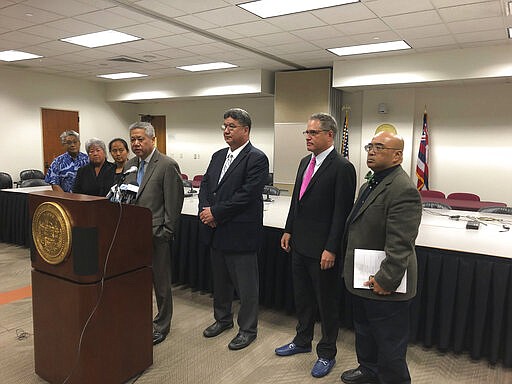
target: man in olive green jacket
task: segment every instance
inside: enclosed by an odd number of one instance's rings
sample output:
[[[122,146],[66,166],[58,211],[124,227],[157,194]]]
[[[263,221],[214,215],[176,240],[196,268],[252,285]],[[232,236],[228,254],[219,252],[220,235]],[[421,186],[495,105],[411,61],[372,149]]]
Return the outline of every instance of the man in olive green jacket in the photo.
[[[343,372],[341,378],[344,383],[411,383],[406,361],[406,353],[409,336],[409,302],[416,295],[417,277],[417,263],[415,251],[415,243],[421,218],[421,201],[419,193],[401,166],[404,142],[402,138],[389,132],[381,132],[374,136],[370,144],[366,145],[368,167],[375,172],[369,181],[362,186],[359,196],[347,221],[344,238],[346,249],[344,265],[344,276],[346,287],[352,295],[354,310],[354,323],[356,335],[356,350],[360,367]],[[365,288],[354,288],[354,253],[355,249],[384,251],[384,258],[378,270],[364,282]],[[396,291],[407,270],[406,293],[397,293]]]

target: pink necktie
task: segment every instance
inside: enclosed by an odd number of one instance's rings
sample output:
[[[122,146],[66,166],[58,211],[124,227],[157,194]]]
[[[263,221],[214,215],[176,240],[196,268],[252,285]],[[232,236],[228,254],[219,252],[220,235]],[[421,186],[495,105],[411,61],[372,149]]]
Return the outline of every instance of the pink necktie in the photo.
[[[299,199],[301,199],[313,175],[315,166],[316,164],[316,160],[315,156],[312,156],[311,160],[305,174],[303,178],[301,187],[299,195]]]

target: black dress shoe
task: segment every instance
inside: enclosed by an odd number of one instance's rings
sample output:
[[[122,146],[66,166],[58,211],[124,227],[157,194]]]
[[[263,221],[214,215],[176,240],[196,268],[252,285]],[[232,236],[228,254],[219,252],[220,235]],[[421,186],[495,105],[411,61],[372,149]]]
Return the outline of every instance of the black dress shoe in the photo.
[[[378,379],[375,375],[364,373],[358,366],[358,368],[345,371],[341,376],[341,381],[347,384],[369,384],[378,383]]]
[[[238,333],[236,337],[228,344],[228,348],[231,350],[238,350],[242,349],[246,347],[250,344],[256,339],[256,335],[254,334],[246,334]]]
[[[233,323],[230,323],[224,324],[216,321],[216,322],[211,325],[204,330],[203,332],[203,336],[208,338],[217,336],[227,329],[233,328]]]
[[[157,331],[154,331],[153,334],[153,345],[156,345],[160,343],[165,340],[165,339],[167,335]]]

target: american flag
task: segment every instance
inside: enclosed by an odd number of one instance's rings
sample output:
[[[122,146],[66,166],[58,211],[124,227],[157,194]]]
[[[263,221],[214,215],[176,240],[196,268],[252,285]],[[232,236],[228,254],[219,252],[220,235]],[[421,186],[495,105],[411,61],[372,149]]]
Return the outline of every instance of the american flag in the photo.
[[[417,190],[429,190],[428,176],[429,178],[428,165],[428,147],[429,141],[428,134],[427,113],[425,110],[423,118],[423,126],[421,139],[416,170],[417,180]]]
[[[349,157],[349,152],[348,131],[348,110],[345,111],[345,116],[343,126],[342,138],[341,143],[341,155],[346,158],[348,159]]]

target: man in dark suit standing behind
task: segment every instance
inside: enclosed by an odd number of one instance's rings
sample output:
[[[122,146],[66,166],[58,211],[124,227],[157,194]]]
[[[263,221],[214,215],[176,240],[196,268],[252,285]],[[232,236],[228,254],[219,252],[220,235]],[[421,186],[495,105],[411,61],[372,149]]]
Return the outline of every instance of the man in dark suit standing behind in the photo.
[[[263,224],[263,206],[262,191],[269,172],[269,163],[265,154],[250,144],[251,118],[245,110],[234,108],[225,112],[222,128],[224,139],[229,147],[220,150],[213,154],[209,165],[201,183],[199,194],[200,239],[210,247],[213,282],[213,302],[215,322],[204,330],[203,335],[207,337],[215,337],[233,326],[232,302],[235,288],[240,300],[240,308],[237,319],[239,331],[236,337],[232,339],[228,346],[232,351],[246,348],[257,337],[258,306],[259,302],[259,282],[257,252],[260,243]]]
[[[339,326],[339,299],[341,279],[339,267],[342,259],[341,240],[346,219],[353,205],[356,181],[355,167],[336,151],[333,144],[337,129],[336,121],[329,114],[319,113],[310,116],[305,133],[307,150],[313,153],[300,161],[284,233],[281,240],[281,247],[288,252],[292,251],[292,270],[296,311],[298,319],[296,335],[292,342],[276,349],[275,353],[280,356],[287,356],[311,351],[314,328],[318,307],[320,315],[322,330],[322,338],[316,348],[318,358],[311,372],[313,377],[322,377],[328,374],[335,364],[336,342]]]
[[[404,143],[402,138],[390,132],[380,132],[364,147],[367,152],[367,165],[374,173],[361,188],[358,198],[347,222],[344,242],[347,246],[344,267],[345,284],[353,299],[356,350],[359,367],[342,373],[341,380],[348,384],[371,383],[388,383],[399,384],[411,382],[406,360],[406,354],[409,337],[409,302],[416,295],[417,281],[417,263],[415,251],[415,243],[421,219],[422,209],[420,195],[401,165],[403,156]],[[354,255],[357,248],[361,253],[365,250],[381,251],[384,258],[376,272],[359,282],[370,289],[354,288]],[[407,271],[406,288],[405,294],[396,292],[404,275]]]
[[[153,321],[153,344],[155,345],[163,341],[169,332],[173,308],[171,288],[171,244],[174,238],[183,203],[184,193],[180,170],[176,161],[158,151],[155,146],[155,133],[154,128],[149,122],[136,122],[129,127],[132,152],[137,156],[128,161],[125,166],[125,171],[135,165],[139,172],[129,174],[124,182],[139,185],[139,188],[135,204],[150,209],[152,213],[153,245],[153,257],[152,261],[153,283],[158,312]]]

